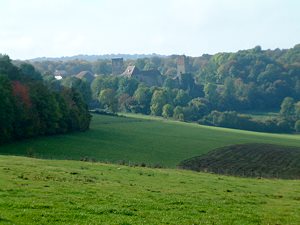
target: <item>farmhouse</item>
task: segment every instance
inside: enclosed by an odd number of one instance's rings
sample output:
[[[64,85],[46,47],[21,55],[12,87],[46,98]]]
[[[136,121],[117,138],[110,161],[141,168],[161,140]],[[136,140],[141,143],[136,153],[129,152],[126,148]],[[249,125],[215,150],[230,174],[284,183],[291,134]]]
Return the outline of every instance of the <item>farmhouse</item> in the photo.
[[[149,86],[162,85],[163,82],[161,73],[157,70],[156,69],[146,70],[140,70],[135,66],[128,66],[124,72],[120,75],[122,76],[130,78],[134,78],[141,82],[142,82]]]
[[[88,81],[86,82],[91,83],[95,78],[95,76],[89,71],[83,71],[79,73],[74,77],[81,79],[82,80]]]

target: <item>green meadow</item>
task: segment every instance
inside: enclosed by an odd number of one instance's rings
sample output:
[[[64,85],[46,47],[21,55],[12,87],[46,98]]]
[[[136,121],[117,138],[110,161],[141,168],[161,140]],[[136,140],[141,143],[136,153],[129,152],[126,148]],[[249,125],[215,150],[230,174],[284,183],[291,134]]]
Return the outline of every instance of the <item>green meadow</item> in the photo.
[[[277,180],[238,178],[174,169],[155,169],[86,162],[59,160],[47,160],[10,156],[0,156],[0,224],[88,224],[113,224],[126,225],[145,224],[149,225],[172,224],[183,224],[187,225],[198,224],[234,224],[238,225],[257,224],[300,224],[300,180]]]
[[[0,147],[0,154],[7,155],[27,156],[48,159],[79,160],[97,161],[104,162],[118,163],[122,162],[128,164],[143,163],[149,166],[160,166],[174,168],[183,160],[206,153],[216,148],[235,144],[252,143],[265,143],[295,146],[300,146],[300,135],[262,133],[230,129],[223,128],[202,126],[197,124],[181,122],[146,116],[127,114],[126,117],[118,117],[99,115],[94,114],[93,117],[90,130],[86,132],[52,136],[30,139],[5,145]]]
[[[206,153],[218,147],[246,143],[267,143],[291,146],[300,146],[300,135],[270,134],[203,126],[153,117],[127,114],[123,117],[93,115],[91,129],[86,132],[30,139],[5,145],[0,147],[0,224],[113,224],[124,225],[147,224],[151,225],[166,224],[284,224],[300,224],[300,180],[293,180],[241,178],[174,169],[182,160]],[[159,169],[138,167],[135,164],[168,167]],[[124,163],[131,166],[118,165],[109,163]]]

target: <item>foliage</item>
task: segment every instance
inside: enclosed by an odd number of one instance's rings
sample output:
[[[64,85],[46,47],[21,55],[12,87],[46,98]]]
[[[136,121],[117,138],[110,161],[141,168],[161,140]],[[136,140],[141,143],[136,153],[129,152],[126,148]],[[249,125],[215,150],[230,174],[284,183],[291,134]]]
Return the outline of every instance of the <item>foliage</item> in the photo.
[[[234,111],[228,111],[222,112],[216,111],[212,111],[211,113],[199,120],[200,124],[217,126],[238,129],[242,129],[261,132],[286,133],[284,132],[289,133],[293,131],[293,126],[292,128],[289,121],[283,118],[275,118],[263,120],[257,120],[245,115],[241,115]]]
[[[0,75],[0,107],[0,125],[1,123],[0,130],[0,143],[2,143],[12,138],[13,128],[13,121],[15,120],[14,115],[14,98],[12,94],[12,87],[9,80],[6,76]]]
[[[162,116],[165,118],[171,118],[173,115],[173,109],[172,105],[168,104],[167,104],[163,106],[162,112]]]
[[[145,58],[131,59],[124,61],[124,66],[135,65],[141,70],[158,69],[162,75],[163,86],[144,87],[142,83],[137,80],[128,77],[111,75],[112,67],[110,60],[86,61],[82,60],[33,62],[34,66],[44,75],[44,79],[54,88],[58,91],[59,83],[51,80],[50,75],[63,71],[65,78],[60,82],[65,86],[74,88],[82,94],[84,99],[90,108],[104,107],[115,111],[151,114],[161,116],[163,105],[170,104],[174,109],[178,106],[182,107],[183,111],[179,116],[176,112],[174,118],[187,121],[194,121],[203,120],[205,116],[214,111],[222,112],[227,111],[272,111],[282,109],[280,116],[276,121],[249,122],[254,126],[259,126],[254,130],[266,130],[273,132],[272,127],[286,127],[281,130],[295,131],[294,126],[297,115],[292,111],[288,112],[287,106],[281,105],[286,97],[293,98],[295,103],[289,103],[291,111],[296,102],[300,101],[300,79],[299,44],[293,48],[287,49],[263,50],[259,45],[247,50],[243,50],[233,53],[218,53],[214,55],[203,55],[199,57],[186,57],[186,72],[177,76],[177,55],[162,57],[156,56]],[[23,68],[23,78],[31,78],[25,74],[30,74],[37,79],[40,74],[33,72],[32,66],[20,63],[20,69],[10,64],[10,59],[3,55],[1,63],[6,66],[8,76],[17,76],[15,72]],[[84,70],[88,70],[95,74],[99,75],[90,85],[72,76]],[[107,104],[99,104],[99,94],[106,89],[112,89],[115,94],[111,106]],[[270,125],[269,128],[260,129],[261,123],[265,126]]]
[[[102,105],[106,108],[110,110],[112,112],[116,112],[117,110],[117,103],[116,94],[114,90],[112,89],[105,89],[101,91],[99,95],[99,100]]]
[[[167,104],[168,100],[168,98],[167,91],[163,89],[157,89],[159,90],[155,90],[152,96],[151,103],[151,107],[150,107],[152,116],[153,115],[160,116],[162,115],[162,109],[165,104]]]
[[[139,107],[138,113],[149,114],[150,112],[150,105],[152,96],[152,92],[151,92],[150,88],[149,88],[145,86],[140,85],[136,90],[133,97],[134,97],[135,101],[136,100]]]
[[[70,131],[83,131],[89,129],[90,117],[87,107],[79,93],[62,87],[53,89],[53,86],[46,86],[43,82],[40,73],[36,71],[32,65],[28,64],[21,64],[19,68],[12,64],[8,56],[0,56],[0,71],[3,73],[0,76],[0,102],[1,106],[0,113],[0,144],[13,140],[27,138],[42,135],[51,135],[59,133],[64,133]]]
[[[294,99],[290,97],[286,97],[283,101],[281,105],[281,109],[280,112],[281,116],[282,116],[287,119],[292,119],[295,114],[295,110],[294,103],[295,105]]]
[[[298,132],[300,132],[300,120],[297,120],[295,124],[295,130]]]
[[[67,78],[62,80],[61,84],[66,87],[70,89],[74,89],[75,90],[81,94],[83,99],[86,103],[89,103],[91,100],[91,90],[90,86],[88,82],[78,78],[74,77],[67,77]]]

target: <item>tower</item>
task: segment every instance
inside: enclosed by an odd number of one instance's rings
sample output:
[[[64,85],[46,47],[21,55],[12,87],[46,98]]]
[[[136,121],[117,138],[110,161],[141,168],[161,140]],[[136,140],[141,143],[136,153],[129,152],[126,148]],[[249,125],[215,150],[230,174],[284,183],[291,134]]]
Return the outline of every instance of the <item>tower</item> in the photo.
[[[123,73],[123,58],[113,58],[112,61],[112,74],[115,75],[119,75]]]
[[[177,61],[177,76],[181,75],[179,74],[187,73],[188,67],[187,59],[185,55],[180,55],[182,56],[178,56]]]

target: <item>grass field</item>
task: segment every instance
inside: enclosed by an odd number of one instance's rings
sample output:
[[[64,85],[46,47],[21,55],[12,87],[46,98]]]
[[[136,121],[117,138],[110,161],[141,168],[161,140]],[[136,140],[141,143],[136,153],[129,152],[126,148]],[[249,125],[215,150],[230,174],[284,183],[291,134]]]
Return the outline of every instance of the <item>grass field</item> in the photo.
[[[170,169],[156,169],[122,166],[87,162],[55,160],[46,160],[9,156],[0,156],[0,224],[108,224],[130,225],[141,224],[155,225],[160,224],[238,224],[286,224],[293,225],[300,224],[300,181],[284,180],[251,179],[230,177]]]
[[[261,133],[213,127],[209,127],[181,122],[164,120],[160,118],[156,118],[138,115],[126,115],[130,117],[117,117],[98,115],[93,115],[90,131],[82,133],[76,133],[32,139],[10,144],[4,146],[0,146],[0,154],[5,155],[34,156],[33,157],[53,159],[71,159],[78,160],[86,158],[98,161],[115,163],[123,160],[127,163],[145,163],[148,165],[160,165],[167,167],[174,168],[182,160],[203,154],[213,149],[220,147],[234,144],[251,143],[267,143],[294,146],[300,146],[300,135],[277,134]]]

